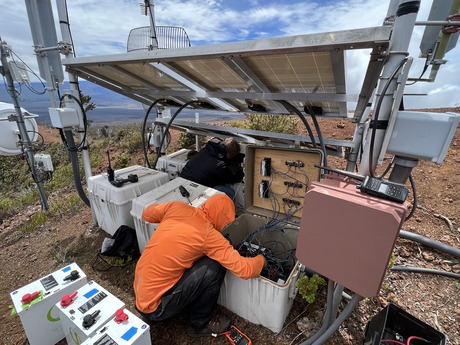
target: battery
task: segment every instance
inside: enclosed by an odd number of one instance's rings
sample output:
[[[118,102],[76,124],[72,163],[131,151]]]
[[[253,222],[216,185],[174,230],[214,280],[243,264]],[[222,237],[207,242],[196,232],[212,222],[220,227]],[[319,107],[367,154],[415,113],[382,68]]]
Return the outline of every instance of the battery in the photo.
[[[86,285],[75,291],[71,295],[65,296],[56,305],[60,313],[61,322],[68,345],[79,345],[97,332],[116,315],[117,310],[124,307],[124,303],[100,285],[93,281],[89,281]],[[72,298],[70,302],[68,298]]]
[[[122,308],[116,311],[116,315],[98,331],[80,345],[114,345],[118,344],[131,345],[151,345],[150,326],[128,310]]]
[[[70,293],[85,285],[88,281],[86,276],[77,264],[73,263],[10,293],[10,295],[15,309],[20,318],[30,345],[45,345],[56,344],[65,337],[64,331],[59,318],[59,312],[55,306],[57,302],[61,300],[62,296]]]

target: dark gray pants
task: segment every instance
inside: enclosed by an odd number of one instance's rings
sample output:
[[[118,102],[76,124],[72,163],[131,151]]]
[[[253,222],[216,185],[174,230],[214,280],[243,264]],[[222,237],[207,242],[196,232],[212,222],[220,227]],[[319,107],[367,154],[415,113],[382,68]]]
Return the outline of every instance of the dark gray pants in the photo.
[[[221,286],[227,270],[219,263],[205,256],[197,261],[191,268],[187,270],[174,287],[169,290],[163,297],[161,303],[155,311],[149,314],[141,313],[147,319],[153,321],[160,321],[165,320],[181,312],[184,308],[188,308],[187,313],[187,322],[188,326],[196,330],[204,328],[210,321],[218,299]]]

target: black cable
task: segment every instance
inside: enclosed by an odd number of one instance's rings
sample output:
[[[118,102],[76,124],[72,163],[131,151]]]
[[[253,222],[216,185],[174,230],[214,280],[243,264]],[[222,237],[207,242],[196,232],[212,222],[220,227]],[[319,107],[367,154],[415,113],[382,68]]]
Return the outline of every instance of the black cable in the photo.
[[[146,126],[147,120],[151,111],[155,105],[159,103],[162,100],[158,99],[151,104],[146,112],[146,113],[143,120],[141,133],[142,137],[142,142],[144,157],[146,163],[149,168],[152,168],[148,159],[146,145],[145,140],[145,136]]]
[[[413,193],[413,204],[410,213],[406,216],[405,221],[408,221],[413,215],[414,214],[417,207],[418,202],[416,189],[414,180],[413,179],[412,175],[409,175],[409,179],[410,183]]]
[[[74,46],[72,34],[70,27],[70,22],[68,12],[67,0],[64,0],[64,4],[66,15],[66,20],[65,24],[68,26],[68,30],[71,41],[73,57],[76,57],[75,47]]]
[[[331,172],[348,177],[361,182],[364,181],[365,177],[354,173],[349,171],[345,171],[328,167],[322,166],[315,164],[314,166],[320,169],[326,170],[326,172]]]
[[[43,91],[41,92],[37,91],[28,83],[24,82],[24,83],[31,92],[37,95],[40,95],[45,94],[46,90],[46,87],[43,81],[33,70],[33,69],[28,66],[13,50],[11,50],[13,61],[15,61],[14,58],[15,57],[21,61],[27,68],[26,69],[19,67],[16,63],[16,66],[20,69],[31,72],[41,83],[43,87]]]
[[[439,250],[454,256],[460,258],[460,249],[453,247],[435,240],[427,237],[404,230],[400,230],[399,237],[409,240],[414,241],[423,245]]]
[[[312,119],[318,136],[320,142],[320,146],[324,154],[323,159],[324,166],[328,167],[327,153],[323,138],[323,136],[316,116],[311,106],[307,106],[306,109],[307,107],[308,112]]]
[[[414,81],[410,83],[406,83],[405,86],[409,86],[413,85],[419,81],[420,81],[423,76],[427,70],[429,65],[429,61],[428,63],[429,58],[427,57],[425,61],[425,64],[423,69],[419,77]]]
[[[375,109],[375,113],[373,121],[373,126],[371,136],[370,146],[369,153],[369,170],[370,176],[376,178],[374,173],[373,160],[373,152],[375,141],[375,137],[378,125],[378,119],[381,105],[383,101],[386,92],[389,87],[391,82],[399,71],[407,61],[407,57],[400,62],[397,68],[396,68],[388,79],[382,90],[378,101]]]
[[[407,266],[394,266],[390,268],[393,271],[400,271],[418,273],[426,273],[430,274],[441,275],[453,278],[460,280],[460,274],[455,273],[441,270],[424,268],[419,267]]]
[[[90,202],[83,190],[81,183],[80,171],[79,168],[77,152],[73,138],[73,134],[71,130],[66,130],[64,133],[67,139],[69,155],[70,155],[72,167],[74,174],[74,180],[76,187],[78,193],[83,202],[90,208]]]
[[[199,103],[199,101],[197,100],[192,100],[182,105],[173,115],[167,125],[161,141],[161,143],[157,151],[157,153],[152,169],[155,169],[159,158],[161,154],[161,149],[164,143],[167,133],[168,132],[171,125],[175,118],[183,109],[191,104],[195,103]]]
[[[78,98],[71,94],[66,94],[60,98],[60,106],[62,106],[62,102],[65,97],[67,97],[73,99],[79,106],[81,110],[83,115],[84,135],[82,139],[78,145],[75,148],[76,151],[81,151],[84,147],[84,143],[86,142],[87,130],[87,117],[86,112],[81,102]],[[61,137],[62,139],[62,135],[61,133]]]
[[[281,103],[285,108],[289,108],[289,109],[296,113],[301,120],[305,127],[310,137],[313,147],[317,147],[315,139],[312,131],[310,126],[303,115],[298,109],[288,102],[283,100],[277,100],[277,102]]]

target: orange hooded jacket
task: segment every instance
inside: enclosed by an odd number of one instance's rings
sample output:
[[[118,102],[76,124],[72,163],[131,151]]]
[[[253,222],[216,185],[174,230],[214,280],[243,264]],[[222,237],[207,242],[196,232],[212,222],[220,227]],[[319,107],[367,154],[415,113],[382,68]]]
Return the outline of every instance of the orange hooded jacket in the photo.
[[[160,223],[153,234],[136,266],[134,284],[137,308],[144,313],[150,313],[156,310],[161,301],[161,297],[174,286],[184,273],[188,269],[199,259],[205,255],[216,261],[239,277],[246,279],[259,275],[265,263],[265,258],[261,254],[253,258],[241,257],[220,231],[227,225],[235,220],[235,209],[232,201],[226,194],[218,194],[209,198],[199,209],[182,202],[171,202],[163,204],[153,204],[145,209],[142,216],[145,221],[153,223]]]

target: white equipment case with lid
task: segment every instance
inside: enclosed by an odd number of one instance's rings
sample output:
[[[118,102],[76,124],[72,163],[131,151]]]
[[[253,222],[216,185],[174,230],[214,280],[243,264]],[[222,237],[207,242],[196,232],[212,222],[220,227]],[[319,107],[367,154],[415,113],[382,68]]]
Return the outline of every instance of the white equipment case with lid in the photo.
[[[158,224],[150,223],[143,220],[142,215],[143,211],[150,205],[156,203],[165,203],[173,201],[180,201],[188,203],[190,201],[191,205],[195,207],[200,207],[210,196],[223,193],[221,192],[209,187],[204,186],[180,177],[177,177],[169,182],[143,195],[133,199],[131,214],[134,220],[134,229],[135,227],[139,248],[141,253],[144,251],[145,247],[156,228],[157,228]],[[182,196],[179,189],[182,185],[190,194],[188,199]]]
[[[64,331],[61,324],[58,311],[55,305],[63,296],[76,290],[86,284],[87,280],[86,276],[76,263],[72,263],[21,288],[10,293],[11,298],[15,309],[20,318],[30,345],[48,345],[55,344],[65,337]],[[23,303],[24,300],[30,303]],[[72,273],[72,280],[70,279]]]
[[[188,156],[191,150],[183,148],[177,151],[168,155],[163,156],[159,157],[157,162],[156,169],[168,173],[170,180],[174,179],[174,178],[178,177],[183,168],[186,164],[188,160]]]
[[[246,212],[238,217],[235,222],[227,226],[222,232],[234,246],[242,241],[255,230],[264,226],[274,215],[272,204],[279,205],[279,218],[285,217],[287,209],[293,205],[300,209],[292,214],[291,221],[283,226],[281,238],[276,232],[265,232],[260,239],[263,246],[269,248],[274,241],[281,241],[283,246],[293,249],[292,254],[295,259],[295,250],[297,242],[299,218],[307,185],[312,181],[319,180],[319,170],[313,165],[321,163],[322,153],[318,150],[289,149],[259,146],[247,146],[245,162],[245,198]],[[242,279],[227,271],[220,293],[218,303],[231,311],[253,323],[262,325],[276,333],[280,331],[291,308],[297,292],[295,284],[300,274],[300,263],[294,259],[291,272],[282,280],[274,281],[261,275],[247,280]],[[268,186],[272,195],[267,195],[262,187]],[[295,188],[294,183],[300,185]]]
[[[96,217],[97,222],[100,227],[111,235],[122,225],[126,225],[134,229],[134,224],[133,219],[130,214],[133,199],[162,185],[168,182],[169,178],[167,173],[136,165],[121,169],[115,171],[115,178],[127,179],[129,174],[134,174],[138,176],[138,181],[133,183],[129,182],[124,183],[120,188],[113,185],[108,181],[107,174],[93,176],[88,179],[88,191],[92,209]]]

